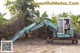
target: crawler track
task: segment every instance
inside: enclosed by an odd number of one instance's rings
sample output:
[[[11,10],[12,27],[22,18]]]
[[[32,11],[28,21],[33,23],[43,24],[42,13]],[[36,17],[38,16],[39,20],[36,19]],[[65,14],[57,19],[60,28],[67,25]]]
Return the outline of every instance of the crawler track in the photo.
[[[78,44],[78,40],[75,38],[51,38],[53,39],[47,38],[47,42],[49,43],[58,44]]]

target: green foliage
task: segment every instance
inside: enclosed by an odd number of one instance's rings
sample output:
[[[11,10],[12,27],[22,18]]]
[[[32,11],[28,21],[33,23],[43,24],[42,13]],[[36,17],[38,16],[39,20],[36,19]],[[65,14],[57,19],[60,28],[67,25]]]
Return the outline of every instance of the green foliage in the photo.
[[[39,17],[40,17],[40,13],[38,9],[35,13],[36,16]]]
[[[76,28],[80,25],[79,20],[79,15],[75,16],[76,15],[71,15],[72,23],[74,28]]]
[[[62,14],[59,14],[59,17],[64,17],[65,18],[69,16],[68,13],[63,12]]]
[[[40,22],[44,22],[48,16],[46,12],[46,11],[41,15],[39,11],[35,11],[37,12],[34,14],[36,14],[36,18],[35,19],[34,18],[35,22],[40,23]]]
[[[73,15],[71,17],[73,25],[76,26],[77,24],[77,17]]]
[[[80,22],[80,15],[75,16],[77,17],[77,23],[79,26]]]
[[[15,11],[15,7],[14,2],[13,2],[10,0],[6,0],[5,5],[5,7],[6,5],[9,10],[11,14],[15,14],[16,12]]]
[[[33,0],[17,0],[13,1],[9,0],[6,0],[6,3],[5,4],[11,13],[11,14],[15,15],[13,14],[17,14],[18,17],[22,17],[26,16],[28,19],[28,17],[31,18],[34,16],[35,15],[33,15],[35,11],[34,7],[36,7],[36,4],[35,6],[32,4]]]
[[[0,16],[0,26],[2,26],[5,20],[3,17],[3,15],[4,17],[6,13],[4,13],[4,14]]]
[[[48,17],[47,12],[46,14],[46,10],[42,15],[43,19],[44,18]]]
[[[80,16],[77,21],[80,22]]]
[[[2,25],[3,21],[3,17],[1,15],[0,17],[0,27]]]
[[[63,13],[62,17],[66,17],[69,16],[68,13],[63,12]]]
[[[51,16],[52,24],[53,22],[56,26],[57,22],[57,18],[53,16],[52,18]]]

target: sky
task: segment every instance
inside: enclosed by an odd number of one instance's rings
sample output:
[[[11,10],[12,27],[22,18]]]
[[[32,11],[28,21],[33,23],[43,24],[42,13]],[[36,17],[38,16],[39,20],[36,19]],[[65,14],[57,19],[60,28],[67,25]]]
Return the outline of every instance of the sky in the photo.
[[[79,2],[79,5],[40,5],[40,7],[38,8],[36,8],[36,10],[40,10],[41,14],[46,11],[47,11],[47,13],[49,16],[50,18],[53,14],[56,15],[61,14],[63,12],[70,13],[76,15],[80,15],[80,1],[78,0],[33,0],[36,2],[40,2],[51,1],[64,2],[69,2],[70,1],[75,2]],[[9,19],[11,18],[11,15],[8,9],[6,9],[6,7],[4,5],[5,0],[0,0],[0,11],[2,14],[7,13],[4,17],[4,18]]]
[[[78,0],[73,0],[71,1],[74,2],[79,2],[79,5],[40,5],[40,8],[36,8],[36,10],[40,10],[41,13],[45,12],[46,10],[47,12],[47,13],[49,16],[50,18],[53,14],[56,15],[60,14],[64,12],[69,13],[76,15],[80,15],[80,1]],[[64,2],[68,2],[72,0],[34,0],[37,2],[40,2],[51,1]]]
[[[0,0],[0,11],[2,14],[7,13],[4,17],[4,18],[9,19],[11,18],[11,15],[9,11],[6,7],[5,5],[4,7],[5,0]]]

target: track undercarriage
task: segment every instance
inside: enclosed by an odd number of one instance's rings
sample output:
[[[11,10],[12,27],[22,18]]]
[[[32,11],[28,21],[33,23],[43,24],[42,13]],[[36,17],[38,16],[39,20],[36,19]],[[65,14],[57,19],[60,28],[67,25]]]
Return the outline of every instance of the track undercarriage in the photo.
[[[49,38],[48,36],[47,41],[47,43],[58,44],[78,44],[78,40],[75,38]]]

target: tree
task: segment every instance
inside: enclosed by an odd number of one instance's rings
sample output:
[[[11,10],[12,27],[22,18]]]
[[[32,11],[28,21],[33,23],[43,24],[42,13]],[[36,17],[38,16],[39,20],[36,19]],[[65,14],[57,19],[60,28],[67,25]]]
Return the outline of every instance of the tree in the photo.
[[[22,17],[20,18],[25,17],[27,17],[25,20],[28,18],[30,21],[30,18],[33,18],[35,11],[35,9],[33,8],[38,7],[37,5],[33,5],[32,2],[35,0],[17,0],[13,1],[9,0],[6,0],[6,3],[5,4],[11,13],[11,14],[15,15],[16,13],[17,17]]]
[[[9,0],[6,0],[5,5],[9,10],[12,15],[13,15],[11,19],[9,20],[10,24],[9,24],[4,28],[7,28],[3,30],[5,30],[7,35],[10,37],[11,37],[15,34],[26,26],[30,25],[32,23],[31,19],[33,19],[35,11],[35,9],[33,8],[37,7],[32,4],[33,0],[17,0],[13,1]]]
[[[29,25],[33,21],[34,21],[33,18],[35,14],[35,7],[38,7],[38,5],[34,5],[32,3],[34,0],[15,0],[16,1],[6,0],[5,5],[8,8],[12,15],[13,15],[11,21],[14,22],[17,20],[17,21],[21,21],[20,19],[23,19],[24,21],[21,22],[25,23],[25,26]],[[18,20],[19,19],[19,20]]]

